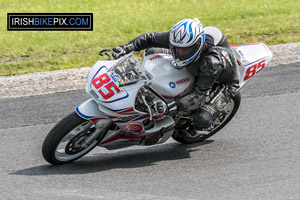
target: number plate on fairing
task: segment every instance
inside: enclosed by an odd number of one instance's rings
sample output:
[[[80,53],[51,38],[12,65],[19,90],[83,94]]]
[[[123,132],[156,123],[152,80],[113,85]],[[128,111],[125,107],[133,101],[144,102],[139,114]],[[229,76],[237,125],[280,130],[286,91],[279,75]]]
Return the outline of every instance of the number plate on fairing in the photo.
[[[240,86],[242,87],[249,79],[262,70],[265,66],[270,61],[272,57],[272,53],[269,49],[265,44],[260,42],[260,43],[247,44],[239,45],[235,45],[231,46],[231,49],[236,53],[237,53],[239,58],[242,63],[241,64],[238,60],[237,62],[240,67]]]
[[[109,72],[107,67],[105,66],[101,66],[97,71],[95,70],[94,74],[89,74],[89,76],[93,76],[89,79],[89,89],[88,87],[89,92],[93,97],[95,99],[100,101],[101,102],[110,102],[117,101],[128,96],[128,94],[123,87],[122,90],[119,86],[119,83],[111,72]]]
[[[100,97],[98,98],[104,99],[102,100],[107,100],[111,98],[121,92],[121,91],[117,85],[115,84],[119,84],[115,81],[112,74],[108,72],[109,73],[104,73],[97,77],[92,80],[91,84],[93,87],[94,92]]]

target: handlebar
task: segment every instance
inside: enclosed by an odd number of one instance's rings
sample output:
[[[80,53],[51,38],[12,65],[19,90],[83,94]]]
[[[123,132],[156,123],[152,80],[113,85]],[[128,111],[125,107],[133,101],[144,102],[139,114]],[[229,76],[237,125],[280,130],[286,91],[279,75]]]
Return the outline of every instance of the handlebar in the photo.
[[[111,56],[106,52],[110,52],[113,50],[109,49],[102,49],[104,50],[100,50],[99,53],[100,56],[104,56],[103,53],[108,57],[108,60],[112,60]]]

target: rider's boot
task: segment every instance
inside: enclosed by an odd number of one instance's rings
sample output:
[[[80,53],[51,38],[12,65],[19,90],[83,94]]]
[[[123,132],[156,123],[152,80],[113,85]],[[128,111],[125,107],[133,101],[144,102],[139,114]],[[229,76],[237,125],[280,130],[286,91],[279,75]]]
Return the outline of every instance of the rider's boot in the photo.
[[[213,126],[214,123],[220,113],[220,112],[215,105],[211,104],[205,104],[197,114],[195,115],[194,120],[194,129],[195,127],[194,133],[197,134],[210,134],[208,133],[212,130]]]
[[[231,93],[226,89],[223,90],[216,93],[218,94],[212,96],[214,97],[212,99],[201,108],[195,116],[194,119],[193,124],[195,129],[194,134],[209,134],[213,128],[215,122],[218,117],[223,118],[224,118],[222,114],[224,114],[224,108],[228,103],[229,102]]]

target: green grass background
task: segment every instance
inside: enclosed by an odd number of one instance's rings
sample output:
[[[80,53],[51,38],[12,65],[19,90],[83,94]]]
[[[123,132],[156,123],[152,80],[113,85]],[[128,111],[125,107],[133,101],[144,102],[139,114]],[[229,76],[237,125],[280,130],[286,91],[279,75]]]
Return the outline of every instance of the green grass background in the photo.
[[[80,1],[60,0],[0,0],[0,75],[10,75],[38,71],[46,71],[73,67],[90,66],[99,59],[98,50],[126,43],[130,40],[142,33],[155,31],[160,32],[169,31],[174,24],[183,18],[199,18],[204,26],[215,26],[221,29],[227,36],[231,44],[237,44],[261,41],[267,44],[276,44],[300,41],[300,0],[216,0],[212,1],[204,0],[108,0],[84,0]],[[49,13],[80,12],[94,13],[94,31],[7,31],[7,13],[26,12],[32,13],[41,12]]]

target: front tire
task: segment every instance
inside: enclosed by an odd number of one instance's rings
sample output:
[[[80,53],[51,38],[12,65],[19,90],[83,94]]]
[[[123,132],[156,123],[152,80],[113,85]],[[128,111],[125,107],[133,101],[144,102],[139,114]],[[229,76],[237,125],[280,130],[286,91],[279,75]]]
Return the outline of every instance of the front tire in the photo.
[[[44,141],[42,148],[42,154],[45,160],[51,164],[57,165],[60,164],[64,164],[72,162],[78,159],[83,156],[89,152],[102,140],[108,130],[105,126],[103,130],[98,130],[91,121],[84,119],[80,117],[74,112],[72,112],[55,125],[52,129],[48,134]],[[95,131],[101,131],[101,134],[93,141],[89,144],[84,143],[86,138],[91,135]]]
[[[194,136],[190,134],[189,127],[191,127],[191,124],[187,124],[186,129],[187,130],[183,130],[175,129],[175,130],[172,136],[174,140],[175,140],[181,143],[188,144],[192,143],[201,142],[205,140],[213,135],[223,128],[232,119],[236,113],[240,105],[241,99],[241,95],[242,94],[238,93],[233,97],[232,97],[228,104],[225,108],[225,114],[227,108],[227,113],[223,121],[216,125],[214,127],[210,133],[206,135],[198,135]],[[190,121],[186,123],[192,123],[192,121]]]

